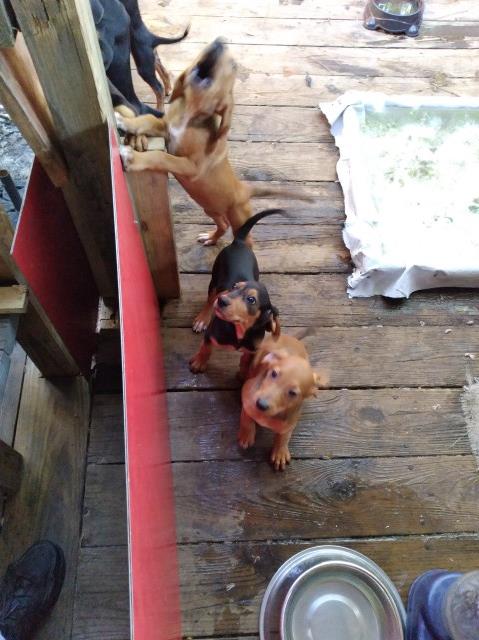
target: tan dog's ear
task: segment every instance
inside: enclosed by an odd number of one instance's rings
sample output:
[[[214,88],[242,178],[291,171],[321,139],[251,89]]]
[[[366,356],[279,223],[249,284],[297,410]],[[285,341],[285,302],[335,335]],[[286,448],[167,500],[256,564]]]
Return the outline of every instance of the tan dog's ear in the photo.
[[[280,361],[288,356],[288,353],[284,350],[280,350],[276,351],[267,353],[262,359],[261,362],[263,364],[273,364]]]
[[[323,389],[327,387],[329,383],[329,376],[327,372],[323,370],[317,372],[313,372],[314,385],[311,390],[310,395],[317,397],[319,389]]]
[[[175,82],[169,101],[171,103],[176,99],[184,95],[184,84],[187,72],[183,71],[180,75]]]

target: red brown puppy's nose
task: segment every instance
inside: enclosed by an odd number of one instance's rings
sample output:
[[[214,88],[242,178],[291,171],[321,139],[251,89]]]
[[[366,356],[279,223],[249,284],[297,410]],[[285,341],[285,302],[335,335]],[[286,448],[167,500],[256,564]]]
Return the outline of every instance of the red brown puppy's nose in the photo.
[[[218,299],[218,305],[220,308],[224,308],[230,305],[230,302],[227,297],[223,296],[220,296]]]
[[[268,410],[269,406],[268,402],[266,400],[259,398],[256,402],[256,406],[259,410],[264,411]]]

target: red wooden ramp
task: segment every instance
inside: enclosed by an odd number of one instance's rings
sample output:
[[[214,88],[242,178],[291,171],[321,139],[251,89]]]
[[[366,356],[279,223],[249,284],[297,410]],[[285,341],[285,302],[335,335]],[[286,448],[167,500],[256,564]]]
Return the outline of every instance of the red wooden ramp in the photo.
[[[115,133],[111,131],[111,149],[120,314],[122,349],[124,415],[125,427],[129,554],[130,570],[130,608],[132,640],[179,640],[181,636],[180,608],[173,489],[160,326],[160,312],[123,171]]]

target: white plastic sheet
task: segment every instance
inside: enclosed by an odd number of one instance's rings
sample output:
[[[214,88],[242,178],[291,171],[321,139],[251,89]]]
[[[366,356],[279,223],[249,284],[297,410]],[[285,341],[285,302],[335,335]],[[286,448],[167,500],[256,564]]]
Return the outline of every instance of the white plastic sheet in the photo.
[[[388,96],[376,93],[348,92],[332,103],[321,103],[320,107],[327,118],[340,151],[337,172],[344,193],[346,218],[343,235],[345,243],[351,253],[355,268],[347,283],[350,297],[364,297],[379,294],[395,298],[407,297],[415,290],[442,287],[479,287],[479,99],[409,96]]]

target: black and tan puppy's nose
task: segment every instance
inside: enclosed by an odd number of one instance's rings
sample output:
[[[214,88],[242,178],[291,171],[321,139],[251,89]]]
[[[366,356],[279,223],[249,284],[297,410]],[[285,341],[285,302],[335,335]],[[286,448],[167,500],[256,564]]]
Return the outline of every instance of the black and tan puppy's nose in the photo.
[[[218,301],[218,305],[220,308],[224,308],[230,305],[230,302],[226,296],[219,296]]]
[[[257,399],[256,403],[256,407],[260,410],[262,411],[266,411],[269,407],[269,405],[267,401],[263,399],[259,398],[261,399]]]

